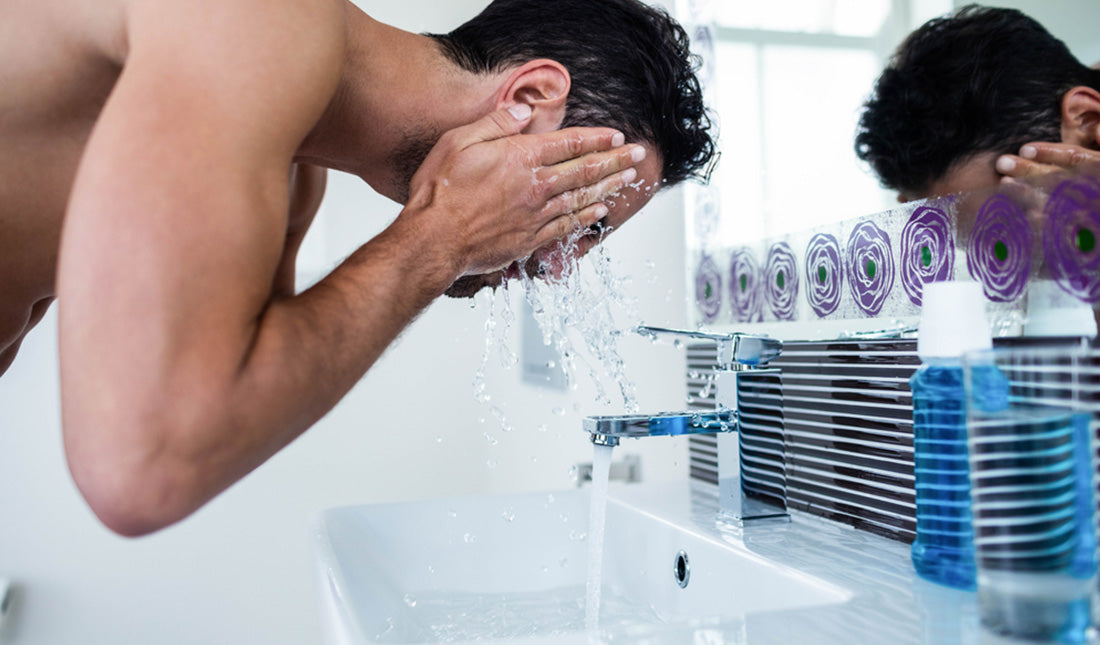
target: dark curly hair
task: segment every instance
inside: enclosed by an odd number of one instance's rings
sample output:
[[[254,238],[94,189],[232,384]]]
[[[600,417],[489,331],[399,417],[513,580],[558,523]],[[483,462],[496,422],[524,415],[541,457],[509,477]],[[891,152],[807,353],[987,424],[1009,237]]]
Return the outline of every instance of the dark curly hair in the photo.
[[[601,126],[618,128],[630,141],[645,141],[656,146],[663,156],[663,182],[671,186],[689,177],[708,180],[716,158],[716,147],[696,73],[699,61],[689,50],[689,38],[681,26],[664,12],[634,0],[495,0],[479,15],[446,35],[430,34],[459,68],[476,73],[496,73],[541,57],[557,61],[569,71],[572,83],[562,127]]]
[[[1014,153],[1027,141],[1061,141],[1061,102],[1065,93],[1077,85],[1100,89],[1100,74],[1080,63],[1064,44],[1033,19],[1016,10],[968,5],[952,15],[930,20],[904,41],[878,80],[860,118],[855,144],[856,155],[871,166],[884,187],[920,195],[958,163],[984,152]]]

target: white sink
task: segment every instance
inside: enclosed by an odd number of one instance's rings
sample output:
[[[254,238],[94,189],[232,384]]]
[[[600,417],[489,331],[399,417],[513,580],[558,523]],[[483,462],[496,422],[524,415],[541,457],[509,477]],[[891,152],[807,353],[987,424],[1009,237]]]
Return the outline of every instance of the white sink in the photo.
[[[586,634],[584,610],[587,555],[588,491],[576,491],[339,508],[322,512],[315,527],[315,547],[327,640],[331,644],[471,642],[530,643],[648,642],[653,643],[742,642],[748,618],[754,615],[844,603],[853,595],[847,590],[754,553],[736,540],[725,540],[703,522],[689,522],[689,508],[673,520],[642,502],[618,500],[614,488],[608,506],[602,576],[602,608],[599,634]],[[679,552],[686,552],[691,572],[685,589],[678,584],[676,566]]]

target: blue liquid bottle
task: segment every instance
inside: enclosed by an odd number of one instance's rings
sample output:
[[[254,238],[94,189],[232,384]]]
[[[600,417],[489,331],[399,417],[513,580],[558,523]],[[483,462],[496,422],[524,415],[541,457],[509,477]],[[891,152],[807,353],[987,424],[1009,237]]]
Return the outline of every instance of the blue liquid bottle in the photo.
[[[911,550],[912,561],[918,574],[927,580],[952,587],[969,590],[976,590],[976,570],[972,520],[966,424],[966,391],[962,357],[965,353],[991,348],[989,327],[984,310],[984,298],[978,284],[969,282],[925,284],[918,348],[923,363],[911,380],[913,405],[917,535]]]
[[[970,500],[969,468],[966,429],[966,412],[963,368],[958,360],[944,359],[928,359],[911,379],[914,413],[914,441],[916,496],[917,537],[912,546],[911,556],[916,571],[924,578],[937,583],[962,589],[976,589],[976,572]]]

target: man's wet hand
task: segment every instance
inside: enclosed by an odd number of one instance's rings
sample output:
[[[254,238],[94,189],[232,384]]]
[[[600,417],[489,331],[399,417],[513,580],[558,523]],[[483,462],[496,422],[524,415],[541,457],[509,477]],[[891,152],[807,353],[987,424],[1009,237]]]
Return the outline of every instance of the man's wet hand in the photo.
[[[442,253],[454,277],[497,271],[578,228],[590,227],[609,213],[603,202],[637,179],[635,165],[645,158],[645,147],[626,144],[623,134],[608,128],[571,128],[538,135],[520,134],[530,121],[530,109],[515,105],[511,110],[499,110],[474,123],[445,133],[410,182],[410,199],[397,223],[409,224],[434,253]]]

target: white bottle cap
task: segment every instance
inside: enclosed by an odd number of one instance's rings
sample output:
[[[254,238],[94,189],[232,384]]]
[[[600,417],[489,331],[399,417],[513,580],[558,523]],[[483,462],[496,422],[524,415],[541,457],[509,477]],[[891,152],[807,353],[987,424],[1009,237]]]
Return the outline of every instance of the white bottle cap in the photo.
[[[1028,284],[1027,307],[1027,319],[1024,329],[1025,335],[1042,337],[1073,336],[1095,337],[1097,333],[1097,322],[1092,307],[1066,292],[1052,280],[1033,280]]]
[[[930,283],[923,286],[923,307],[918,335],[918,355],[922,358],[939,358],[960,357],[968,352],[992,349],[990,327],[985,310],[986,301],[981,287],[976,281]]]

